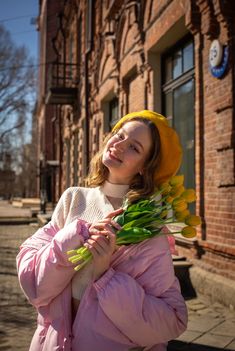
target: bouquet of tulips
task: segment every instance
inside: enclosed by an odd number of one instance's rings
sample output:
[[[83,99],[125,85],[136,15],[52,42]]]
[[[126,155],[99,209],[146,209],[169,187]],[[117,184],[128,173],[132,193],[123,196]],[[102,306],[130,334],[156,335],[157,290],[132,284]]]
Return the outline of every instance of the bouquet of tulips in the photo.
[[[184,182],[184,175],[179,175],[171,178],[169,182],[165,182],[159,186],[153,196],[148,199],[140,200],[136,203],[130,204],[126,201],[124,203],[124,212],[113,219],[123,228],[116,233],[116,241],[117,245],[125,245],[138,243],[155,236],[166,235],[166,233],[162,230],[164,226],[180,222],[185,224],[177,231],[168,232],[167,235],[180,234],[184,237],[188,238],[192,238],[196,236],[196,226],[201,224],[200,216],[190,214],[187,204],[196,201],[196,195],[194,189],[185,189],[183,184]],[[77,271],[83,267],[92,257],[92,255],[89,250],[84,246],[77,249],[68,251],[69,261],[77,265],[74,269]]]

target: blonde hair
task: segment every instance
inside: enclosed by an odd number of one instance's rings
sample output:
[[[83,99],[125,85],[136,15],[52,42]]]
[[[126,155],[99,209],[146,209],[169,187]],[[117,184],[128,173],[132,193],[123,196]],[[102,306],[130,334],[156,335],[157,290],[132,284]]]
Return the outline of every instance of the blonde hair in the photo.
[[[153,194],[155,189],[154,174],[158,166],[160,154],[160,136],[157,128],[153,122],[142,117],[137,116],[129,121],[125,121],[120,127],[119,129],[112,132],[107,135],[104,141],[102,149],[93,157],[90,164],[90,168],[89,173],[86,179],[86,184],[91,187],[100,186],[107,180],[109,172],[106,166],[102,162],[102,157],[105,146],[107,142],[113,135],[117,133],[120,128],[125,124],[132,121],[139,121],[143,123],[148,126],[151,133],[152,141],[152,146],[147,159],[146,159],[144,168],[141,175],[138,173],[133,179],[130,185],[130,189],[126,196],[130,204],[137,201],[140,199],[147,198]]]

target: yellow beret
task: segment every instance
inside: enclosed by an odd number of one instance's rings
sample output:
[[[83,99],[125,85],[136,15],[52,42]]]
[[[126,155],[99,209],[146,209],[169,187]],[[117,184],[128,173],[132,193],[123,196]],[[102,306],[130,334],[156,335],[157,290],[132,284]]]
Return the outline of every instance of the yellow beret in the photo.
[[[133,118],[139,117],[147,119],[152,121],[158,129],[160,137],[161,145],[160,157],[159,164],[155,172],[154,180],[156,185],[158,185],[168,180],[176,174],[181,164],[182,158],[182,149],[178,135],[174,129],[168,125],[168,122],[166,118],[160,114],[149,110],[141,110],[143,111],[129,113],[120,119],[113,128],[113,131],[120,129],[123,124]]]

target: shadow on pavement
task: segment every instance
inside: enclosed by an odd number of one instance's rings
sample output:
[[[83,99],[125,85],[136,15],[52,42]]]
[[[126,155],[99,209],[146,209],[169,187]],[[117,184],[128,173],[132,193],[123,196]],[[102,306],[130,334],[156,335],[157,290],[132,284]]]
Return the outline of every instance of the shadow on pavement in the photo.
[[[218,348],[205,345],[190,343],[188,343],[180,341],[170,341],[168,345],[167,351],[221,351],[225,349],[223,348]],[[231,350],[226,348],[226,351],[233,351]]]

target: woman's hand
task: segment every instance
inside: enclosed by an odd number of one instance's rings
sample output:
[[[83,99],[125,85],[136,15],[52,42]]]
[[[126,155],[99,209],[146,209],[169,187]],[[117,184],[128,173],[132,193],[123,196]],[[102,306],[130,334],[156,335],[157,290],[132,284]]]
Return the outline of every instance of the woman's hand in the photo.
[[[123,212],[122,207],[110,213],[102,220],[98,222],[91,225],[89,231],[90,236],[84,245],[84,246],[88,248],[92,254],[93,258],[93,265],[94,269],[93,274],[93,278],[96,280],[109,268],[111,259],[113,252],[117,249],[116,242],[116,236],[115,231],[121,229],[121,226],[112,219],[115,216]]]

